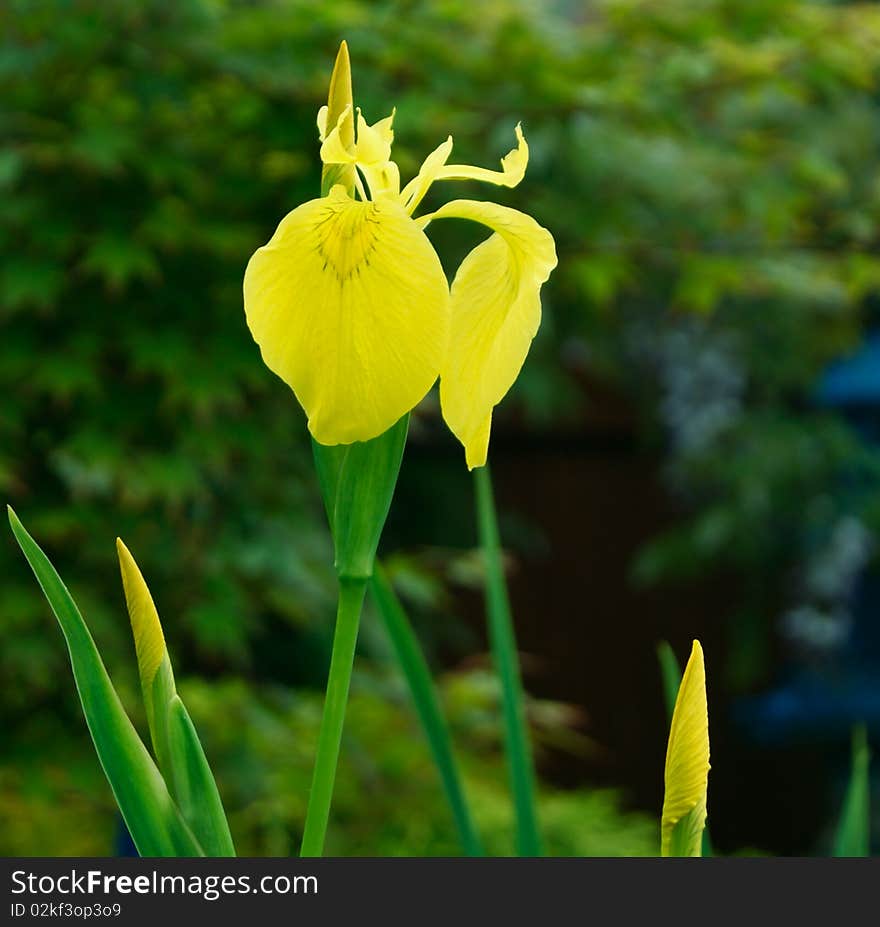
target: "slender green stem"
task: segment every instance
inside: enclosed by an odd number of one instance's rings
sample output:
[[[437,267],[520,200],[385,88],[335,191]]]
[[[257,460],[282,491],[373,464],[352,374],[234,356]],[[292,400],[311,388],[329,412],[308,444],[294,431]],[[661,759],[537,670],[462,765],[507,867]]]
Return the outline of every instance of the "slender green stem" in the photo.
[[[415,634],[404,610],[383,570],[377,562],[371,584],[371,594],[391,640],[399,664],[408,683],[415,707],[433,755],[457,827],[464,852],[468,856],[476,857],[484,854],[465,796],[447,724],[440,708],[430,671]]]
[[[516,814],[517,849],[519,856],[538,856],[542,853],[536,813],[534,766],[525,721],[524,703],[515,636],[504,574],[491,479],[487,465],[474,470],[478,529],[486,568],[486,597],[490,643],[501,686],[506,754]]]
[[[362,606],[367,581],[358,579],[340,579],[337,618],[324,707],[306,816],[301,852],[302,857],[318,857],[322,855],[334,785]]]

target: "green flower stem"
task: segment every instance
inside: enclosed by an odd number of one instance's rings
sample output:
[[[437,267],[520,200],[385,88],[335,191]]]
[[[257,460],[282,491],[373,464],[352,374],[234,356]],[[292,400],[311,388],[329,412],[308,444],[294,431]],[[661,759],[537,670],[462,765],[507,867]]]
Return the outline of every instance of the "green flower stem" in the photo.
[[[321,723],[301,849],[301,857],[318,857],[322,855],[333,791],[362,607],[367,584],[365,579],[340,579],[337,618],[323,714]]]
[[[464,853],[471,857],[483,856],[484,852],[470,813],[453,750],[449,730],[439,705],[430,671],[415,634],[405,612],[383,570],[377,562],[370,587],[372,597],[390,638],[399,664],[408,683],[415,707],[431,749],[458,830]]]
[[[487,465],[474,470],[478,529],[485,562],[486,578],[486,595],[489,635],[493,658],[501,682],[505,745],[516,816],[517,849],[519,856],[538,856],[542,853],[536,813],[534,766],[526,727],[522,683],[519,669],[516,643],[503,567],[491,479]]]

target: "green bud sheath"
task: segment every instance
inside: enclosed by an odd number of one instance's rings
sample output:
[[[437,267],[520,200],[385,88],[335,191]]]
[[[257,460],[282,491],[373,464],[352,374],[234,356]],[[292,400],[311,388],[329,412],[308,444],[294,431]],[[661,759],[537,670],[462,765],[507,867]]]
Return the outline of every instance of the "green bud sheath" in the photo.
[[[375,439],[349,445],[328,447],[313,441],[314,457],[322,494],[335,544],[335,568],[339,578],[367,580],[372,576],[377,548],[395,490],[407,435],[409,419],[407,414],[390,429]]]

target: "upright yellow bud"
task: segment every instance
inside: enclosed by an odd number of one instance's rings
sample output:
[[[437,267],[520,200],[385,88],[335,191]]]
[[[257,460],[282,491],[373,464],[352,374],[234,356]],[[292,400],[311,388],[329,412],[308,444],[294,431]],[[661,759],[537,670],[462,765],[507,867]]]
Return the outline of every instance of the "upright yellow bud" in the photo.
[[[665,792],[661,828],[661,856],[701,857],[702,836],[707,816],[707,793],[709,765],[709,743],[705,669],[702,649],[698,641],[694,639],[692,651],[681,682],[672,718],[665,768]]]
[[[117,549],[125,595],[136,648],[136,652],[142,684],[145,690],[149,690],[155,676],[166,654],[166,646],[160,620],[151,595],[144,579],[133,557],[121,539],[117,538]]]
[[[340,117],[348,107],[349,115],[340,126],[339,134],[342,145],[347,149],[353,148],[355,142],[354,127],[354,110],[350,58],[347,44],[343,39],[339,49],[330,81],[325,122],[327,133],[336,127]],[[322,195],[327,195],[334,184],[342,184],[350,195],[353,194],[355,182],[355,168],[353,164],[324,164],[322,171]]]

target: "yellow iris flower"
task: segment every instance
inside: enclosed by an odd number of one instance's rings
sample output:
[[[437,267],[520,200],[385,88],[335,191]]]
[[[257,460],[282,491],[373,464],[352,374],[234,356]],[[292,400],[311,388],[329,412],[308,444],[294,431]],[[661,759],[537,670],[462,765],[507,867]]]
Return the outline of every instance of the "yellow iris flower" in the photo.
[[[520,126],[516,126],[517,147],[502,159],[500,171],[448,163],[453,144],[451,136],[428,156],[416,176],[401,189],[398,167],[391,158],[394,113],[370,126],[359,111],[347,104],[329,126],[327,106],[318,115],[321,161],[337,180],[327,196],[301,204],[281,221],[271,240],[251,257],[243,283],[247,322],[266,364],[291,387],[307,414],[310,433],[320,444],[335,445],[369,440],[383,434],[425,396],[439,376],[442,416],[465,448],[468,468],[485,465],[493,409],[512,386],[523,364],[541,319],[540,289],[557,263],[553,237],[533,219],[519,211],[489,202],[456,200],[415,219],[414,213],[434,181],[476,180],[513,188],[524,177],[529,151]],[[464,259],[450,288],[439,259],[424,231],[430,222],[445,218],[469,219],[487,226],[493,233]]]

